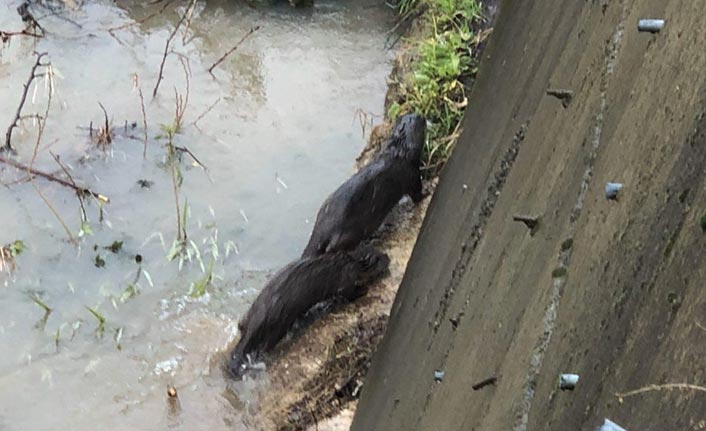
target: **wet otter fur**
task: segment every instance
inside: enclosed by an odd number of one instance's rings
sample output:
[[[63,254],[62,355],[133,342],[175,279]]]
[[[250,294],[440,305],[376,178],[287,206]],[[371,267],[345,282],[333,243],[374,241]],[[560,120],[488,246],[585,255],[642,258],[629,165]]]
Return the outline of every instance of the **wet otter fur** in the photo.
[[[309,258],[302,258],[284,267],[268,282],[238,325],[241,335],[240,339],[230,354],[227,369],[233,377],[240,378],[260,355],[273,349],[280,340],[285,336],[297,319],[301,318],[316,304],[339,297],[347,301],[351,301],[367,293],[368,285],[385,274],[389,264],[388,256],[368,246],[364,246],[353,252],[337,252]]]
[[[416,204],[423,199],[420,169],[420,160],[425,141],[426,123],[423,117],[417,114],[408,114],[401,117],[396,121],[391,136],[381,154],[372,162],[361,169],[329,196],[319,210],[313,231],[302,256],[309,257],[337,251],[354,249],[363,240],[369,237],[379,228],[385,218],[405,194],[409,195]]]

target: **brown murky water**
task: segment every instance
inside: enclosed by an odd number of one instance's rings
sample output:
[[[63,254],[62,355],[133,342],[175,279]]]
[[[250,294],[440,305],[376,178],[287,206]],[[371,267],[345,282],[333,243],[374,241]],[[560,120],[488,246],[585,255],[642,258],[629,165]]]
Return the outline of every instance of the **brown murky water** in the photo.
[[[138,2],[87,1],[79,10],[60,10],[56,16],[39,7],[33,10],[49,34],[39,42],[17,38],[0,50],[0,126],[2,133],[12,120],[33,60],[32,51],[48,52],[54,71],[52,105],[34,168],[61,176],[61,170],[50,154],[58,154],[76,181],[110,197],[100,221],[97,203],[87,199],[86,212],[92,233],[81,237],[79,247],[72,245],[60,224],[23,173],[0,164],[0,246],[21,239],[28,248],[17,257],[15,272],[0,277],[0,430],[185,429],[248,429],[242,419],[253,383],[232,385],[223,377],[219,362],[225,347],[236,335],[235,324],[270,272],[297,256],[305,244],[321,201],[351,173],[354,159],[364,143],[360,126],[354,119],[355,109],[381,114],[391,54],[382,48],[392,15],[380,1],[320,1],[311,9],[293,10],[284,1],[252,7],[237,1],[199,1],[188,30],[177,32],[171,49],[190,59],[189,97],[183,127],[173,143],[189,149],[208,169],[207,173],[185,154],[182,161],[183,183],[178,193],[182,210],[187,202],[187,228],[191,261],[166,260],[176,234],[174,199],[160,125],[173,122],[176,91],[184,96],[186,81],[177,53],[168,57],[158,97],[152,97],[165,42],[187,4],[177,1],[160,16],[109,34],[106,29],[139,20],[162,5],[143,6]],[[34,182],[76,237],[81,227],[80,207],[73,191],[38,178]],[[36,140],[36,128],[29,118],[12,136],[19,163],[29,163]],[[91,121],[96,129],[103,119],[98,102],[103,103],[116,130],[112,144],[103,151],[88,136]],[[30,90],[24,114],[44,112],[51,83],[41,77]],[[23,26],[15,10],[20,2],[7,0],[0,5],[0,30],[19,30]],[[205,70],[255,25],[262,27],[211,75]],[[143,160],[143,126],[135,73],[145,96],[148,141],[147,160]],[[203,295],[191,295],[193,284],[203,278],[212,262],[214,278]],[[166,401],[166,385],[173,384],[179,391],[181,411],[171,411]],[[85,307],[94,308],[106,318],[103,336],[96,335],[97,320]],[[53,310],[44,322],[43,311],[32,299],[36,295]],[[122,240],[123,247],[116,254],[105,247]],[[135,283],[137,296],[124,294]],[[136,253],[143,257],[141,268],[134,262]],[[137,180],[147,180],[152,187],[142,188]],[[195,123],[215,103],[215,107]]]

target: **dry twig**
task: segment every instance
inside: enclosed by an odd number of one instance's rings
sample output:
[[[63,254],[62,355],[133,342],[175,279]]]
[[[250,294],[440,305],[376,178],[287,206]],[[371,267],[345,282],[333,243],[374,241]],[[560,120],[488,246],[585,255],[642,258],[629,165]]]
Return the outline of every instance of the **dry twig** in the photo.
[[[188,57],[183,56],[179,56],[179,59],[182,65],[184,72],[186,84],[186,91],[184,96],[180,95],[176,89],[174,89],[176,98],[175,117],[175,123],[178,129],[180,129],[183,123],[183,119],[188,105],[190,93],[190,80],[191,72],[190,63]]]
[[[165,65],[166,59],[169,53],[169,49],[171,42],[174,37],[187,16],[187,10],[180,18],[172,32],[165,43],[165,47],[159,71],[158,79],[153,92],[153,98],[156,97],[160,83],[163,78],[164,67]]]
[[[143,119],[144,136],[144,140],[143,159],[147,160],[146,159],[147,148],[148,138],[146,112],[145,110],[143,93],[141,88],[139,88],[139,94],[141,106],[142,115]]]
[[[0,42],[6,43],[9,42],[12,37],[17,36],[25,36],[37,38],[41,38],[45,35],[39,33],[33,32],[27,29],[20,31],[4,31],[0,30]]]
[[[15,127],[18,127],[18,123],[22,116],[22,110],[26,101],[30,86],[34,80],[41,75],[37,75],[36,70],[41,66],[45,66],[48,64],[44,64],[40,61],[47,55],[46,51],[42,53],[35,53],[36,57],[35,63],[33,65],[28,79],[23,86],[23,91],[21,99],[14,118],[7,130],[5,138],[5,145],[4,149],[8,151],[13,151],[11,144],[12,132]]]
[[[187,36],[188,31],[191,25],[191,21],[194,13],[197,0],[192,0],[191,4],[187,10],[187,17],[184,32],[182,39],[182,43],[185,45],[187,42],[186,38]]]
[[[197,123],[205,117],[217,104],[221,102],[222,98],[220,97],[213,103],[191,123],[194,127],[200,131],[201,131],[201,129],[198,125]]]
[[[50,154],[66,175],[73,186],[74,190],[77,190],[79,189],[70,173],[68,169],[60,160],[59,156],[50,151]],[[82,192],[76,191],[76,195],[78,199],[80,205],[82,222],[87,222],[87,217],[83,199]]]
[[[50,174],[35,169],[30,166],[28,166],[10,159],[0,156],[0,163],[6,164],[14,167],[20,170],[28,172],[30,176],[30,178],[36,176],[41,177],[50,181],[72,189],[76,192],[86,195],[90,195],[104,203],[109,203],[110,199],[106,196],[95,192],[87,188],[79,186]]]
[[[227,58],[231,54],[251,35],[256,31],[260,29],[260,25],[252,28],[229,50],[220,58],[213,64],[208,68],[208,72],[213,76],[213,70]]]
[[[37,186],[33,176],[31,176],[33,170],[32,168],[37,156],[38,150],[47,122],[52,99],[53,85],[52,81],[50,78],[47,105],[43,119],[38,121],[38,133],[31,160],[27,169],[28,174],[30,174],[30,181],[33,187],[44,202],[62,226],[70,240],[74,245],[78,245],[78,241],[77,241],[64,221],[58,212],[53,206],[46,196],[42,193],[41,189]],[[47,73],[52,74],[50,62],[47,66],[48,70]]]
[[[166,9],[170,5],[175,1],[173,0],[169,0],[157,11],[152,13],[141,19],[133,21],[114,27],[112,27],[107,30],[110,35],[115,38],[118,42],[122,44],[121,40],[113,33],[118,30],[122,30],[130,27],[135,26],[142,24],[151,19],[163,13]],[[149,4],[154,4],[158,2],[153,2]]]
[[[105,108],[101,102],[98,103],[104,114],[104,126],[99,129],[98,134],[98,145],[104,147],[112,143],[112,136],[107,112]]]
[[[208,168],[185,146],[174,146],[175,150],[187,153],[196,163],[200,167],[205,171],[208,172]]]
[[[634,390],[622,393],[616,393],[615,395],[621,404],[625,398],[648,392],[657,391],[665,391],[676,390],[685,391],[689,390],[702,392],[706,393],[706,387],[685,383],[670,383],[666,384],[653,384]]]

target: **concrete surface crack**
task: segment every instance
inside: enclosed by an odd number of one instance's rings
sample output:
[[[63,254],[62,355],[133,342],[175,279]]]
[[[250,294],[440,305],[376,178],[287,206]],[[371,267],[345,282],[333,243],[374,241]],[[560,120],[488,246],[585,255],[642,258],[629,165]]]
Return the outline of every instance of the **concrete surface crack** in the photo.
[[[524,140],[529,122],[524,122],[516,133],[510,146],[505,153],[487,189],[486,197],[480,207],[478,219],[471,229],[469,234],[465,239],[462,246],[461,253],[452,272],[452,276],[433,319],[430,323],[435,334],[445,318],[447,311],[461,279],[467,271],[469,262],[484,233],[485,228],[503,188],[519,152],[521,145]],[[433,342],[433,337],[430,341],[429,348]]]

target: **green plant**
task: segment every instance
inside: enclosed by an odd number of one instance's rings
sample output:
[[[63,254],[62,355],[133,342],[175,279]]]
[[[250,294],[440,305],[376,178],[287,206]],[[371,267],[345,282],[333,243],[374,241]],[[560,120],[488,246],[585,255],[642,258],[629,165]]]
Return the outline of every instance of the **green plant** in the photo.
[[[429,175],[434,175],[447,159],[460,132],[459,124],[468,103],[465,92],[463,81],[475,73],[474,59],[472,49],[475,40],[471,23],[481,18],[481,6],[477,0],[402,0],[399,6],[400,14],[407,15],[420,8],[425,8],[426,12],[423,16],[426,37],[414,46],[415,58],[411,65],[411,71],[401,82],[400,101],[391,104],[388,109],[388,116],[393,122],[399,115],[411,112],[421,113],[430,122],[422,161],[424,170]]]
[[[105,261],[99,254],[96,254],[95,258],[94,256],[94,266],[98,267],[96,268],[101,268],[105,267],[106,262]]]
[[[96,334],[100,336],[104,333],[105,325],[106,320],[104,316],[95,309],[87,306],[84,307],[95,317],[98,322],[98,325],[96,329]]]
[[[569,238],[565,240],[564,240],[561,245],[561,251],[564,252],[570,250],[573,246],[573,238]]]
[[[552,272],[552,278],[562,278],[566,276],[567,274],[567,269],[564,267],[556,267]]]
[[[212,260],[210,261],[208,269],[203,277],[192,284],[191,288],[189,293],[191,297],[197,298],[203,296],[206,292],[206,287],[212,282],[213,278],[213,269],[214,261]]]
[[[7,246],[7,247],[10,251],[11,255],[14,257],[18,256],[24,251],[26,247],[23,241],[19,240],[17,240],[12,243]]]

